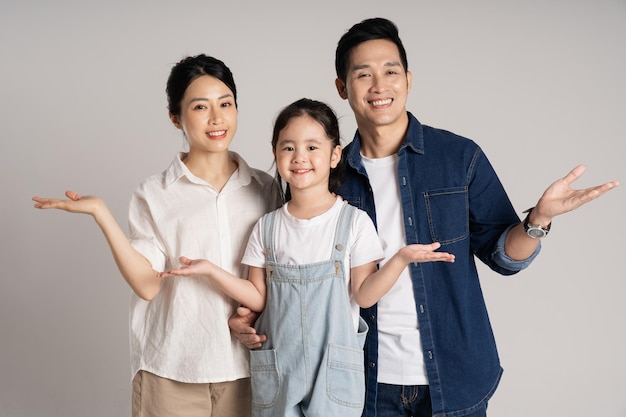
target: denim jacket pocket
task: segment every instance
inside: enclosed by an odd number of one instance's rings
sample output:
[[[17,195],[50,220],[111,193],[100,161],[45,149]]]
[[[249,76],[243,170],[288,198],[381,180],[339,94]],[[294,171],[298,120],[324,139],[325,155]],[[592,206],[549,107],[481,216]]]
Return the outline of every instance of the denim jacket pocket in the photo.
[[[442,189],[430,190],[423,193],[425,201],[429,227],[431,236],[434,242],[438,242],[443,245],[453,243],[464,239],[469,236],[468,192],[467,187],[455,187]]]

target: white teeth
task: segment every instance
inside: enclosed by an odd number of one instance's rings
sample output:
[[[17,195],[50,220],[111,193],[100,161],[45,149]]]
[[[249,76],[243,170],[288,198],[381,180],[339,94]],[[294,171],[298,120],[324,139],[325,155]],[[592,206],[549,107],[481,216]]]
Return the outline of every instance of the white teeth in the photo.
[[[378,106],[390,104],[392,101],[392,99],[387,99],[383,100],[375,100],[371,102],[373,105]]]
[[[209,132],[209,136],[220,136],[224,135],[226,131],[224,130],[220,131],[217,131]]]

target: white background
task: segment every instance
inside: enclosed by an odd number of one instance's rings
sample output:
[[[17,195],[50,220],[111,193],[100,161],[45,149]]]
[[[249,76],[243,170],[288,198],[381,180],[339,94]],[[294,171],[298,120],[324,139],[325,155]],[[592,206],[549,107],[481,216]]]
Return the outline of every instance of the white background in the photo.
[[[239,93],[239,128],[233,147],[253,166],[271,171],[270,137],[273,120],[280,108],[302,96],[328,101],[340,115],[344,142],[351,140],[356,125],[347,103],[340,100],[334,88],[334,50],[339,37],[353,24],[367,17],[382,16],[397,22],[407,51],[414,84],[407,106],[423,123],[447,129],[476,140],[485,150],[520,213],[535,203],[546,186],[581,162],[589,171],[575,184],[578,189],[615,179],[625,181],[626,81],[626,2],[622,0],[432,1],[236,1],[85,1],[3,0],[0,9],[0,165],[2,169],[0,311],[0,417],[123,416],[130,415],[130,380],[128,344],[128,303],[130,291],[116,269],[105,242],[91,217],[32,209],[31,196],[60,196],[67,189],[103,197],[124,227],[130,195],[140,180],[164,169],[183,145],[182,135],[168,121],[164,88],[170,67],[187,54],[207,53],[223,59],[234,73]],[[536,263],[515,277],[503,278],[481,267],[481,277],[505,372],[489,410],[490,417],[567,416],[626,417],[626,357],[624,242],[626,233],[624,185],[599,200],[557,219]]]

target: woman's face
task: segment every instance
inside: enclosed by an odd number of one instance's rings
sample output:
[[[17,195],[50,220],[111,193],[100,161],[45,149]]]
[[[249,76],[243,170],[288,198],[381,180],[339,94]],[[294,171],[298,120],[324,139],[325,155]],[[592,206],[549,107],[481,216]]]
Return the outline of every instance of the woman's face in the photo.
[[[190,152],[203,152],[214,153],[227,152],[237,128],[237,110],[233,93],[223,82],[213,76],[203,75],[192,82],[187,88],[181,103],[181,116],[171,115],[170,117],[175,126],[183,131],[189,143]]]

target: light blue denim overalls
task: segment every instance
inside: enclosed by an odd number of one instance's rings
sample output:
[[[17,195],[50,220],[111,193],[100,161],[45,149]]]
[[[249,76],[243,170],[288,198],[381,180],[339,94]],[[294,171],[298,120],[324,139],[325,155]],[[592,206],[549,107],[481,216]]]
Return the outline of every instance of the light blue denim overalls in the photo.
[[[289,265],[276,263],[274,248],[274,224],[277,211],[266,214],[263,224],[263,244],[266,256],[267,299],[265,308],[257,321],[256,327],[259,334],[266,334],[268,338],[261,349],[251,351],[250,361],[252,380],[252,417],[298,417],[302,416],[340,417],[361,416],[365,393],[363,347],[367,330],[367,324],[359,316],[359,331],[355,331],[351,313],[343,265],[353,215],[356,209],[345,203],[340,213],[330,260],[304,265]],[[316,243],[313,235],[310,243]]]

